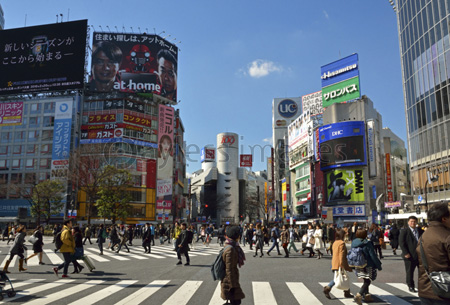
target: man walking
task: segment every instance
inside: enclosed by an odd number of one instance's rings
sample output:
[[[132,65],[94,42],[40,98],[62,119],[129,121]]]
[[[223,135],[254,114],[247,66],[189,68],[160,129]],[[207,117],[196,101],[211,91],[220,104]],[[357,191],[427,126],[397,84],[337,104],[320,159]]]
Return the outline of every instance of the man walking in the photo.
[[[421,229],[416,227],[418,219],[414,216],[410,216],[408,219],[408,226],[400,231],[399,243],[402,250],[402,257],[404,261],[406,273],[406,282],[409,288],[409,292],[418,292],[415,288],[414,279],[414,272],[419,263],[417,254],[416,250],[418,243],[418,241],[423,232]]]
[[[179,262],[175,265],[181,265],[182,261],[181,254],[185,254],[186,260],[185,266],[189,266],[190,264],[190,259],[188,254],[189,248],[188,243],[192,242],[193,236],[191,231],[186,230],[187,225],[185,224],[187,223],[182,223],[181,226],[181,232],[177,241],[177,255]]]
[[[91,230],[89,226],[90,225],[86,226],[84,234],[85,234],[85,239],[84,237],[83,245],[85,245],[86,240],[89,240],[90,244],[92,245],[91,239],[90,239],[91,237]]]
[[[142,244],[144,248],[144,253],[151,253],[151,249],[150,232],[150,224],[148,223],[146,223],[142,233]]]
[[[333,226],[333,224],[329,224],[326,231],[327,231],[326,236],[327,234],[327,239],[330,244],[329,247],[326,247],[327,255],[328,253],[329,250],[331,255],[333,254],[332,247],[335,240],[336,231],[335,230]]]
[[[279,249],[278,240],[278,239],[280,236],[280,232],[278,226],[278,224],[275,224],[271,231],[271,238],[272,244],[271,248],[267,251],[267,255],[271,256],[270,255],[270,252],[276,247],[278,254],[278,255],[282,255]]]
[[[53,268],[54,273],[58,278],[58,271],[63,268],[63,273],[62,278],[68,278],[67,271],[68,273],[68,268],[73,259],[72,255],[75,251],[75,241],[71,231],[72,229],[72,220],[64,220],[64,225],[62,229],[61,237],[62,245],[59,251],[63,254],[64,262],[57,267]]]
[[[254,233],[253,224],[249,224],[249,229],[248,227],[246,236],[247,240],[248,244],[249,242],[250,250],[254,250],[252,248],[253,243],[253,239]]]
[[[152,246],[155,246],[155,240],[154,242],[155,236],[155,229],[153,225],[153,224],[150,223],[150,228],[149,226],[150,232],[150,240],[152,244]]]

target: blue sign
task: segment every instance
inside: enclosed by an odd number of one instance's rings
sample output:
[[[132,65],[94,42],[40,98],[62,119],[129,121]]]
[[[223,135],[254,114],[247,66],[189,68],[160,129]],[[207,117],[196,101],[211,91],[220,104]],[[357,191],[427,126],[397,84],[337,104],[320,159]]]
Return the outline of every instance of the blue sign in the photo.
[[[334,206],[333,209],[333,217],[338,216],[366,216],[365,209],[365,205],[344,205],[340,206]]]
[[[52,152],[52,160],[65,160],[69,158],[70,150],[71,137],[72,117],[72,107],[73,103],[72,100],[61,102],[57,102],[56,105],[54,125],[53,143]]]
[[[372,187],[372,191],[373,199],[376,199],[377,197],[376,187],[374,184]]]
[[[26,208],[27,210],[27,216],[30,216],[30,204],[27,200],[19,199],[15,199],[13,200],[0,200],[0,217],[17,217],[18,215],[19,208]]]
[[[298,110],[297,103],[292,100],[288,99],[285,99],[278,104],[278,111],[281,116],[285,118],[291,118],[293,117],[297,114]]]
[[[356,53],[349,56],[326,65],[322,66],[321,69],[322,89],[323,88],[337,83],[354,77],[359,76],[358,57]]]
[[[325,170],[347,166],[358,166],[367,165],[366,154],[365,125],[363,121],[349,121],[325,125],[319,129],[320,159],[321,171]]]
[[[423,198],[420,194],[418,197],[418,201],[420,202],[424,199]]]

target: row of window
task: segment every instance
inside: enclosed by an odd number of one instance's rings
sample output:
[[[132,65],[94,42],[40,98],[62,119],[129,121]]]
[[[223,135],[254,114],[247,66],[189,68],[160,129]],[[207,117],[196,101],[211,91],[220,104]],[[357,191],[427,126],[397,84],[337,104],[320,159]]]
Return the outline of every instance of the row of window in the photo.
[[[82,117],[82,124],[85,125],[95,123],[112,123],[116,122],[123,123],[121,122],[128,123],[132,123],[135,121],[124,121],[124,113],[123,113],[111,111],[108,114],[109,118],[106,118],[106,114],[101,115],[97,112],[98,113],[84,113]],[[146,125],[143,125],[147,127],[147,128],[156,129],[158,128],[158,121],[155,119],[149,119],[143,120],[141,117],[141,121],[149,121],[150,126]],[[94,116],[98,117],[98,121],[92,120]],[[130,117],[129,114],[128,117]],[[105,118],[105,120],[102,119]]]
[[[410,150],[411,162],[414,162],[423,158],[439,152],[447,150],[450,146],[449,140],[450,130],[450,121],[445,121],[445,122],[426,129],[416,134],[410,136]]]
[[[310,190],[310,179],[306,179],[295,183],[296,187],[296,192],[300,192]]]
[[[48,140],[52,140],[53,138],[53,130],[43,130],[42,132],[38,130],[33,130],[35,131],[22,131],[8,132],[10,131],[0,133],[0,143],[11,143],[14,139],[14,142],[24,142],[25,139],[28,139],[28,142],[33,141],[41,140],[43,141]],[[42,138],[39,138],[41,134],[42,134]]]
[[[43,144],[39,145],[35,144],[30,144],[26,145],[22,145],[4,146],[0,146],[0,156],[22,155],[27,154],[32,155],[36,154],[40,152],[42,154],[47,154],[51,153],[52,149],[52,144]]]
[[[308,165],[306,165],[295,169],[295,174],[296,179],[309,175],[310,175],[310,169]]]
[[[155,134],[150,134],[134,130],[128,129],[124,129],[124,136],[130,137],[138,139],[155,143],[157,143],[158,139],[157,135]]]
[[[111,101],[105,100],[107,101],[85,101],[83,104],[83,111],[87,112],[88,111],[99,111],[115,109],[126,109],[150,115],[157,116],[158,112],[158,108],[155,106],[150,104],[137,102],[138,101],[121,100],[117,100]]]
[[[51,158],[42,158],[40,159],[31,158],[27,159],[11,159],[13,160],[5,159],[0,159],[0,171],[3,170],[7,170],[11,169],[15,170],[24,169],[28,170],[39,169],[50,169],[51,167]]]

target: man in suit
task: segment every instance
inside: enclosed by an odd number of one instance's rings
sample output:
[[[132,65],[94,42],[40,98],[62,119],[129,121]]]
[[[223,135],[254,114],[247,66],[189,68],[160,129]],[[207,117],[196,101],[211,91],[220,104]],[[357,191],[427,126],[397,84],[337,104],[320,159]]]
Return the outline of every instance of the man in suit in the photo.
[[[415,216],[410,216],[408,219],[408,227],[402,229],[400,233],[399,240],[399,244],[402,251],[402,257],[404,261],[406,273],[406,282],[411,292],[418,292],[415,288],[414,279],[414,272],[419,263],[418,258],[416,251],[419,239],[423,232],[420,228],[416,227],[418,221]]]

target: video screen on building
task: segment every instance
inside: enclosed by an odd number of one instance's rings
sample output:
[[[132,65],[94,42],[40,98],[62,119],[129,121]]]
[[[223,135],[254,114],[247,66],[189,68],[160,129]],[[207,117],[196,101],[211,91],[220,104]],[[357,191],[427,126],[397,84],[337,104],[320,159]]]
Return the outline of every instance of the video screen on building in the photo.
[[[365,161],[364,144],[364,138],[361,136],[352,137],[340,138],[328,141],[321,144],[320,149],[321,159],[321,163],[322,167],[326,167],[333,166],[338,167],[338,165],[342,165],[348,163],[362,163]]]

